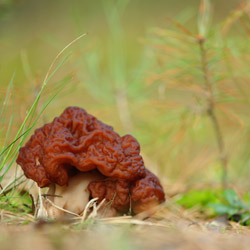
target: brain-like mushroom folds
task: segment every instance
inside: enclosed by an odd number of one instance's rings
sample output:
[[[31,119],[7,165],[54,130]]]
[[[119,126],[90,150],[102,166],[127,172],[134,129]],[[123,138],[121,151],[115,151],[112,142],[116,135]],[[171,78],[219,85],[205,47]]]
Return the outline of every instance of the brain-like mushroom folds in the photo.
[[[112,127],[105,124],[79,107],[68,107],[62,114],[51,122],[36,130],[34,134],[20,151],[17,160],[17,162],[22,168],[26,177],[32,179],[37,183],[39,187],[50,187],[49,191],[56,195],[54,199],[54,203],[79,214],[83,211],[85,206],[89,199],[97,197],[99,202],[105,198],[111,209],[120,212],[126,212],[131,208],[135,213],[139,213],[154,204],[159,204],[165,200],[163,190],[157,177],[145,168],[143,160],[140,154],[140,146],[136,139],[130,135],[126,135],[121,137],[114,131]],[[52,217],[57,217],[52,211]]]

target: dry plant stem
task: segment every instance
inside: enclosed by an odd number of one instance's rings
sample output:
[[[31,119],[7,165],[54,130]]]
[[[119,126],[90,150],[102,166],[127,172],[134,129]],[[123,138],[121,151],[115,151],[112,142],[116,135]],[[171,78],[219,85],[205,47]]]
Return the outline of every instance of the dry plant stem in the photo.
[[[131,132],[133,129],[133,124],[130,111],[129,108],[128,100],[127,95],[125,91],[126,90],[120,89],[116,92],[116,103],[122,125],[125,130]]]
[[[94,202],[95,202],[99,199],[97,198],[93,198],[95,199],[90,200],[87,204],[83,212],[82,219],[81,218],[81,223],[83,223],[86,219],[87,213],[90,207],[91,208],[93,206]]]
[[[227,177],[228,173],[227,168],[227,158],[225,154],[225,149],[223,136],[215,111],[214,95],[212,85],[209,76],[207,58],[207,54],[206,50],[204,46],[205,42],[205,37],[201,36],[200,35],[197,39],[197,40],[200,50],[202,69],[204,80],[204,85],[207,96],[208,107],[207,108],[207,114],[209,117],[212,123],[217,142],[219,151],[219,156],[222,168],[222,186],[225,190],[227,187]]]
[[[60,210],[66,213],[73,215],[77,217],[79,217],[79,215],[75,213],[68,210],[62,208],[53,203],[51,200],[47,199],[45,200],[48,201],[50,204],[51,205],[59,210]]]

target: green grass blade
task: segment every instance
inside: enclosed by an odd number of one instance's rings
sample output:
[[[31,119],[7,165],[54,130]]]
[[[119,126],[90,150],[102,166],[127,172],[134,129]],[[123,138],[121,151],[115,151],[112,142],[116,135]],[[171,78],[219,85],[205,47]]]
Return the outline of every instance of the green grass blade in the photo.
[[[9,87],[8,87],[6,95],[1,109],[0,116],[0,122],[2,121],[4,112],[5,112],[7,104],[8,104],[9,96],[10,98],[11,90],[12,90],[15,76],[15,72],[12,76],[11,80],[9,84]]]

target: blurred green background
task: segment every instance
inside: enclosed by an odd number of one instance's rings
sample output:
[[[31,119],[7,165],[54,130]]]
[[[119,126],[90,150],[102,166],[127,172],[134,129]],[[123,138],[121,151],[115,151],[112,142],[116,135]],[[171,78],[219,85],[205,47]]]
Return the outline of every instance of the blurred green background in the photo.
[[[89,46],[97,53],[107,54],[107,47],[114,45],[116,41],[111,40],[110,22],[112,17],[112,12],[118,5],[122,6],[118,17],[123,38],[123,47],[126,58],[127,66],[131,68],[135,67],[140,57],[144,46],[140,40],[144,38],[148,29],[154,26],[162,26],[166,24],[166,17],[177,18],[184,13],[186,16],[185,25],[193,30],[197,30],[196,25],[196,19],[200,1],[198,0],[179,1],[169,0],[157,0],[159,1],[147,0],[143,1],[139,0],[122,0],[117,4],[117,1],[86,1],[74,0],[70,1],[62,0],[55,0],[51,1],[47,0],[40,1],[32,0],[0,0],[0,50],[1,56],[0,63],[1,85],[7,84],[13,72],[16,71],[17,75],[16,81],[21,84],[26,81],[22,67],[20,56],[21,52],[27,54],[29,61],[32,65],[31,69],[34,74],[42,77],[57,52],[74,38],[83,33],[88,32],[89,36],[81,41],[81,49],[86,50]],[[218,1],[212,1],[213,5],[213,14],[215,23],[221,21],[234,9],[238,6],[240,1],[232,0],[222,0]]]
[[[179,1],[169,0],[154,0],[86,1],[74,0],[70,1],[58,0],[0,0],[0,99],[2,103],[10,79],[15,71],[14,90],[14,108],[15,120],[9,140],[14,139],[14,134],[35,98],[51,63],[60,50],[78,36],[86,32],[89,33],[69,49],[72,53],[66,65],[61,68],[46,88],[41,99],[41,104],[60,84],[60,80],[68,76],[74,78],[71,82],[49,106],[40,120],[38,126],[50,121],[68,106],[80,106],[114,128],[119,134],[131,133],[138,139],[147,167],[160,176],[167,192],[170,196],[188,189],[219,186],[222,174],[216,140],[211,122],[202,111],[207,99],[193,93],[193,83],[200,92],[201,78],[199,61],[200,56],[195,44],[190,45],[186,38],[182,40],[183,33],[168,23],[167,17],[180,22],[188,30],[194,34],[198,34],[197,23],[200,1],[196,0]],[[211,78],[215,84],[216,112],[222,131],[228,163],[229,181],[230,185],[247,190],[249,186],[249,129],[249,76],[247,63],[249,59],[246,43],[249,35],[243,25],[232,14],[244,1],[229,0],[211,1],[213,18],[210,24],[211,30],[207,45]],[[226,37],[222,38],[217,36],[222,24],[227,19],[233,23]],[[241,14],[243,22],[246,14]],[[236,69],[236,74],[229,68]]]

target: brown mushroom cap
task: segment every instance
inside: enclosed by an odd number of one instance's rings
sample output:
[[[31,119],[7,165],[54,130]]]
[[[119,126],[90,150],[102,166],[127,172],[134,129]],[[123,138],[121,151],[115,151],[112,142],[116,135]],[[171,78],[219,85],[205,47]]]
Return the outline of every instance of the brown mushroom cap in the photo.
[[[130,135],[126,135],[121,137],[114,131],[112,127],[105,124],[79,107],[68,107],[62,114],[51,122],[36,130],[34,134],[26,144],[25,146],[21,148],[17,159],[17,162],[22,168],[26,177],[32,179],[37,182],[40,187],[44,187],[48,186],[52,183],[62,186],[67,184],[70,177],[74,175],[78,172],[88,172],[96,169],[108,180],[90,183],[89,189],[93,197],[103,198],[114,201],[112,206],[120,211],[128,209],[130,200],[129,196],[131,191],[132,196],[136,201],[141,193],[144,201],[148,201],[141,189],[144,185],[151,198],[160,202],[164,201],[164,193],[157,177],[148,178],[150,172],[146,171],[142,157],[140,155],[140,146],[136,139]],[[115,189],[115,198],[111,199],[114,194]],[[103,193],[99,192],[103,189]],[[152,184],[153,182],[158,184]]]
[[[152,173],[146,169],[144,177],[133,182],[130,182],[126,180],[110,180],[110,179],[94,181],[89,184],[88,187],[92,198],[99,198],[99,202],[105,198],[107,202],[111,201],[114,208],[121,212],[125,212],[129,210],[129,207],[135,213],[139,213],[150,208],[150,207],[161,203],[165,201],[165,196],[161,185],[158,178]]]
[[[93,181],[88,185],[88,189],[90,193],[91,198],[99,198],[99,202],[103,200],[104,198],[106,199],[106,203],[109,204],[118,211],[121,212],[126,212],[129,210],[130,206],[130,187],[131,183],[129,181],[123,180],[117,180],[107,179],[105,180]]]
[[[75,107],[70,107],[65,110],[61,116],[54,119],[54,121],[36,130],[35,133],[20,151],[17,162],[22,168],[27,178],[30,178],[37,182],[40,187],[48,186],[51,182],[60,185],[64,185],[68,183],[68,179],[71,172],[75,168],[82,172],[90,171],[97,168],[99,172],[106,176],[118,179],[135,180],[145,175],[145,169],[142,157],[140,155],[140,147],[137,141],[132,136],[128,135],[121,137],[113,131],[112,127],[104,124],[81,108]]]
[[[131,193],[132,207],[134,212],[137,213],[141,212],[150,208],[155,205],[156,205],[165,201],[165,197],[162,186],[161,185],[159,180],[153,173],[146,169],[146,176],[133,182],[131,189]]]

